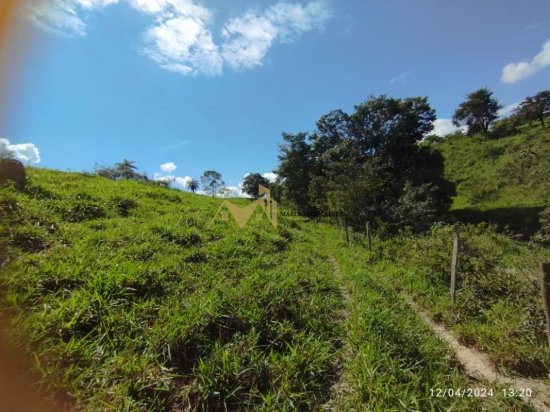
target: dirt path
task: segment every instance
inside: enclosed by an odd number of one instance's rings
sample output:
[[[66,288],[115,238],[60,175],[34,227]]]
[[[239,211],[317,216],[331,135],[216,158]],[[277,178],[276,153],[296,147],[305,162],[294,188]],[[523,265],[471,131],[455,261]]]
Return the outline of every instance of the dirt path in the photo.
[[[512,378],[502,375],[493,367],[492,363],[487,355],[481,352],[463,345],[459,343],[452,333],[443,326],[434,322],[431,318],[428,312],[423,309],[409,298],[408,302],[425,323],[430,327],[439,338],[447,342],[455,353],[457,359],[463,366],[466,374],[477,380],[483,380],[492,383],[497,383],[510,386],[517,389],[524,389],[528,388],[532,390],[533,396],[529,398],[522,398],[539,411],[550,411],[550,389],[544,382],[536,380],[518,377]]]
[[[348,341],[344,335],[341,342],[342,346],[340,349],[339,363],[338,367],[339,371],[339,379],[332,384],[330,390],[330,400],[322,406],[322,410],[331,411],[339,411],[344,410],[341,401],[352,389],[345,381],[342,374],[343,370],[343,365],[346,359],[350,359],[352,355],[352,351]],[[339,286],[341,296],[345,306],[339,313],[339,320],[340,324],[345,325],[349,318],[349,308],[352,298],[351,292],[344,286],[339,265],[335,257],[331,255],[329,258],[332,268],[333,275],[337,279]]]

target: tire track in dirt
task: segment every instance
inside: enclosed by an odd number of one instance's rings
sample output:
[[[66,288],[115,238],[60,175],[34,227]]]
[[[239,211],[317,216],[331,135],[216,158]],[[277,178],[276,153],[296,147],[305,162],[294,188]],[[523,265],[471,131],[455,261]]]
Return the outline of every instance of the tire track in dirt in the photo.
[[[426,325],[430,327],[439,338],[447,343],[455,354],[457,359],[463,367],[466,374],[477,380],[482,380],[494,383],[508,385],[517,389],[524,389],[528,388],[532,390],[533,396],[529,398],[521,398],[539,411],[550,412],[550,388],[544,382],[537,380],[519,377],[512,378],[503,375],[496,370],[487,354],[481,352],[475,349],[464,346],[456,339],[452,333],[443,326],[434,322],[427,311],[422,308],[409,297],[407,299],[409,304],[415,311]]]
[[[345,396],[353,391],[349,384],[344,380],[343,375],[345,360],[351,358],[352,354],[352,349],[346,336],[342,336],[342,346],[339,351],[339,362],[338,367],[339,378],[330,386],[330,400],[322,406],[322,410],[329,411],[344,411],[341,401]],[[352,295],[348,288],[344,285],[340,269],[338,262],[334,256],[330,254],[329,259],[332,269],[333,275],[338,282],[340,293],[344,304],[344,308],[340,310],[338,320],[341,325],[345,325],[348,321],[349,317],[349,309],[352,299]]]

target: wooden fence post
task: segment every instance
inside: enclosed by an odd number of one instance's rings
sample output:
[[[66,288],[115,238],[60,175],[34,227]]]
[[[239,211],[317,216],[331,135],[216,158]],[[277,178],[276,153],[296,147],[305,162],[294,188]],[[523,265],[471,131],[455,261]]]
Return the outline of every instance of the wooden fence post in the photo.
[[[347,244],[349,244],[349,239],[348,228],[347,221],[345,224],[345,228],[346,240]]]
[[[451,273],[451,283],[450,287],[451,301],[453,303],[455,302],[456,282],[458,271],[458,258],[460,246],[460,239],[459,237],[460,229],[459,225],[455,225],[454,229],[453,246],[452,258]]]
[[[370,225],[370,221],[367,221],[366,224],[366,231],[368,242],[368,249],[371,250],[371,242]]]
[[[542,289],[542,295],[543,301],[546,320],[546,327],[548,340],[550,346],[550,263],[541,263],[540,266],[541,271]]]

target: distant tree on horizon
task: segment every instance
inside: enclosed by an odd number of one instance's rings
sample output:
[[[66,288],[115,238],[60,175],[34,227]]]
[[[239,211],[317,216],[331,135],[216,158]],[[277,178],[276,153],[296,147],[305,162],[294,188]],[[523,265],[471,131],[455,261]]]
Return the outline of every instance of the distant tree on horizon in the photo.
[[[120,162],[115,164],[116,169],[122,178],[130,179],[135,178],[137,174],[136,169],[137,171],[137,166],[136,166],[134,161],[131,161],[127,159],[124,159]]]
[[[259,194],[259,189],[258,185],[262,185],[269,188],[270,182],[264,177],[258,173],[249,173],[244,179],[242,185],[242,192],[246,193],[254,198],[258,198]]]
[[[519,106],[515,108],[513,112],[515,118],[526,121],[539,120],[543,128],[546,127],[545,124],[544,118],[550,114],[550,90],[544,90],[533,96],[530,96],[521,102]]]
[[[106,166],[95,165],[95,173],[100,176],[113,180],[117,180],[122,178],[126,179],[139,180],[149,180],[146,174],[142,174],[137,172],[137,167],[134,162],[124,158],[121,162],[116,163],[114,167]]]
[[[186,187],[187,189],[192,191],[192,193],[195,193],[199,188],[199,183],[196,179],[192,179],[186,182]]]
[[[458,127],[466,125],[467,129],[467,135],[471,136],[477,133],[488,134],[490,126],[492,122],[499,118],[498,112],[502,107],[495,98],[492,97],[492,92],[487,88],[481,88],[467,95],[467,100],[461,103],[455,112],[452,119],[454,125]]]
[[[200,179],[203,187],[206,192],[211,194],[213,198],[220,188],[226,184],[222,179],[222,175],[218,172],[213,170],[208,170],[203,173]]]
[[[217,194],[224,198],[228,196],[232,191],[231,189],[222,185],[219,189],[218,188]]]

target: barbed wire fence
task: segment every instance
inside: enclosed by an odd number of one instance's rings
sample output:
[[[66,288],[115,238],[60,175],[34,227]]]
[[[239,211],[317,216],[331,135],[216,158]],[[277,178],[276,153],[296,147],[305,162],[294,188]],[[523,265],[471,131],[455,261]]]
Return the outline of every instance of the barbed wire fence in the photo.
[[[514,270],[521,274],[523,278],[528,279],[534,282],[540,282],[544,313],[546,321],[546,334],[550,346],[550,263],[546,261],[544,255],[537,256],[538,264],[540,271],[540,278],[535,275],[529,270],[516,263],[508,262],[505,264],[469,253],[461,245],[461,234],[460,225],[456,224],[454,228],[453,235],[453,240],[450,259],[450,300],[454,305],[456,298],[457,284],[460,278],[461,262],[480,262],[485,266],[491,268],[496,271],[507,271]],[[361,243],[371,251],[373,242],[381,242],[387,240],[388,236],[382,236],[378,233],[373,234],[368,222],[365,227],[365,233],[360,232],[353,230],[350,232],[346,226],[342,224],[342,231],[344,232],[346,243]]]

